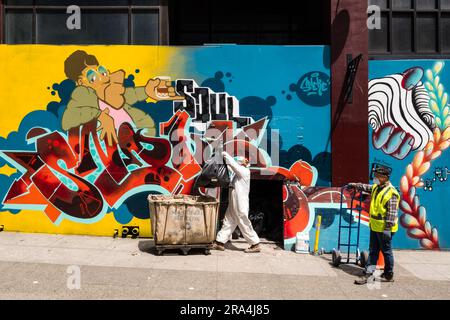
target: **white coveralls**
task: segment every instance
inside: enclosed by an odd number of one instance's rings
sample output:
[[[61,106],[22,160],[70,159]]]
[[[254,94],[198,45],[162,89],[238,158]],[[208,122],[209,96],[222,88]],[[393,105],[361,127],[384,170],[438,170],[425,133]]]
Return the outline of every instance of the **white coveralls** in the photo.
[[[223,151],[223,155],[228,166],[234,174],[231,181],[229,196],[229,202],[221,230],[217,233],[216,242],[225,243],[229,241],[232,234],[236,228],[238,226],[246,241],[251,245],[258,244],[260,241],[258,236],[254,230],[248,217],[249,207],[250,175],[250,170],[247,168],[239,164],[227,153]]]

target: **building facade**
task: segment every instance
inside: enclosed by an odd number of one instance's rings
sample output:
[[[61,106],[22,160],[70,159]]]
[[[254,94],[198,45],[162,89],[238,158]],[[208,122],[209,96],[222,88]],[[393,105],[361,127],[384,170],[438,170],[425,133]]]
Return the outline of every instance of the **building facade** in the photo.
[[[321,245],[327,252],[337,245],[339,205],[350,206],[351,195],[340,188],[348,182],[369,182],[371,169],[379,164],[393,169],[392,182],[402,193],[399,216],[401,228],[394,244],[398,248],[438,249],[450,247],[450,220],[446,218],[448,155],[450,124],[447,89],[450,85],[446,62],[450,55],[450,0],[330,0],[297,2],[281,1],[272,6],[243,2],[138,0],[92,1],[0,0],[1,105],[5,115],[0,121],[0,227],[10,231],[110,235],[138,227],[140,236],[151,236],[147,198],[149,193],[191,193],[202,164],[213,148],[208,139],[226,132],[224,143],[235,151],[242,147],[252,162],[251,215],[265,214],[263,235],[292,250],[298,232],[314,234],[316,215],[322,215]],[[101,73],[106,68],[105,75],[124,88],[122,105],[112,112],[118,140],[111,147],[95,129],[106,94],[94,88]],[[70,70],[80,70],[69,57],[79,50],[95,58],[91,78],[70,78]],[[344,217],[345,223],[354,224],[359,217],[362,223],[361,246],[368,244],[368,200],[366,196],[354,217]],[[164,83],[169,80],[179,99],[169,99]],[[93,89],[79,96],[85,87]]]

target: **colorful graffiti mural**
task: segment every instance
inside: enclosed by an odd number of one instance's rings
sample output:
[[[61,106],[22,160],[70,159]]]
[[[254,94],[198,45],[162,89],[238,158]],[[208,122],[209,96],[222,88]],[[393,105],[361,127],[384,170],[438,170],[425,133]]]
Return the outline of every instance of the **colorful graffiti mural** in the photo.
[[[35,232],[87,233],[85,226],[98,225],[89,233],[108,235],[123,224],[148,225],[149,214],[146,197],[150,193],[192,193],[193,185],[203,163],[211,154],[219,138],[226,150],[236,155],[243,151],[250,158],[253,179],[281,179],[291,182],[284,187],[285,243],[291,243],[297,233],[311,227],[311,213],[307,209],[305,188],[319,186],[325,187],[330,185],[331,155],[326,148],[329,131],[329,72],[323,62],[328,48],[322,46],[294,47],[270,46],[222,46],[179,48],[108,46],[71,47],[43,46],[0,46],[0,70],[14,78],[15,74],[10,64],[13,60],[23,70],[43,76],[26,87],[1,92],[0,99],[4,105],[18,105],[17,109],[9,109],[10,119],[3,118],[0,142],[0,195],[1,199],[0,222],[6,230],[29,231],[32,224]],[[51,72],[45,73],[42,57],[53,60]],[[36,98],[22,100],[24,89]],[[134,61],[124,61],[117,57],[132,56]],[[60,97],[60,101],[48,101],[49,95]],[[51,223],[43,227],[42,219],[46,219]],[[6,79],[2,78],[2,87],[8,86]],[[158,61],[150,61],[150,57],[158,57]]]
[[[369,125],[371,130],[370,145],[370,156],[372,163],[382,163],[393,168],[392,183],[397,184],[402,196],[400,205],[401,213],[400,221],[403,228],[394,243],[395,247],[433,249],[448,248],[450,244],[450,219],[446,216],[447,201],[450,191],[445,184],[449,158],[446,150],[450,145],[450,122],[448,98],[445,87],[450,85],[450,74],[446,69],[446,61],[410,60],[406,61],[371,61],[370,68],[369,97]],[[434,164],[434,173],[429,174]]]
[[[368,103],[369,113],[369,136],[370,154],[369,173],[374,166],[381,165],[393,168],[391,180],[402,193],[399,215],[401,228],[394,240],[394,247],[404,249],[441,249],[450,247],[450,220],[445,213],[449,204],[449,189],[447,182],[450,165],[446,151],[450,144],[450,106],[445,88],[450,85],[450,73],[445,71],[446,61],[407,60],[409,61],[370,61],[369,99]],[[297,188],[297,197],[302,203],[303,220],[299,223],[312,239],[315,232],[314,218],[320,214],[322,218],[320,246],[328,252],[337,245],[338,222],[341,188]],[[360,237],[360,248],[367,248],[369,241],[367,206],[370,199],[366,198],[361,218],[362,226]],[[343,206],[348,206],[349,194],[343,194]]]

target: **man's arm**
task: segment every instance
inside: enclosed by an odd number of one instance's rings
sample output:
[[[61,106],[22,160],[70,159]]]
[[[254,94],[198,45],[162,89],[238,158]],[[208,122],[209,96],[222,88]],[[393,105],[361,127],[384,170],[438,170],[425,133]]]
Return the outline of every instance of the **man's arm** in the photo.
[[[387,213],[386,214],[386,221],[385,230],[389,232],[394,225],[397,220],[398,212],[397,208],[397,204],[399,200],[396,195],[393,195],[386,204]]]
[[[153,120],[150,115],[147,114],[143,111],[137,108],[130,106],[132,105],[125,104],[124,107],[125,111],[129,114],[133,121],[136,127],[140,129],[146,129],[143,133],[147,136],[156,136],[156,131],[155,124]]]
[[[139,101],[143,101],[149,98],[153,99],[154,101],[169,100],[183,100],[186,98],[183,96],[178,96],[175,90],[170,81],[166,81],[165,85],[167,89],[167,96],[163,97],[158,97],[155,91],[160,84],[162,80],[157,78],[155,79],[149,79],[145,87],[136,87],[134,88],[130,87],[126,88],[124,94],[125,102],[131,105]]]
[[[357,190],[362,191],[369,193],[371,193],[373,185],[360,183],[350,183],[349,185]]]
[[[83,86],[79,86],[74,89],[71,98],[63,114],[62,119],[62,127],[65,131],[75,127],[78,127],[93,120],[93,119],[97,119],[100,115],[101,111],[98,105],[98,98],[93,90],[89,88]]]
[[[132,105],[139,101],[145,101],[148,97],[148,96],[145,91],[145,87],[138,87],[132,88],[134,87],[128,87],[127,89],[126,87],[124,94],[125,102],[130,105]]]
[[[113,142],[118,143],[118,141],[113,118],[109,116],[109,110],[107,109],[101,111],[98,104],[98,98],[94,90],[90,88],[82,86],[78,86],[74,90],[62,118],[62,128],[66,131],[80,126],[96,119],[101,122],[98,130],[101,130],[100,137],[102,140],[106,138],[109,145],[112,146]]]
[[[223,151],[222,154],[225,160],[226,164],[228,164],[235,174],[240,175],[238,176],[243,177],[245,172],[245,169],[234,160],[227,152]]]

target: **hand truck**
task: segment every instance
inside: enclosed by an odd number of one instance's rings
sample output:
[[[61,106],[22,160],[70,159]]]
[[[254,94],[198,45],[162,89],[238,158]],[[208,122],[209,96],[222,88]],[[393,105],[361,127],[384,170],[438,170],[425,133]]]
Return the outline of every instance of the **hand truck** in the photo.
[[[363,209],[362,205],[363,201],[363,193],[354,189],[353,190],[349,190],[348,186],[344,186],[341,190],[339,220],[338,244],[337,249],[333,249],[332,254],[332,262],[333,266],[337,267],[342,263],[348,264],[352,262],[364,268],[368,262],[368,251],[363,251],[361,252],[359,247],[361,219],[361,212]],[[342,220],[344,215],[348,215],[348,226],[343,224]],[[348,189],[350,196],[350,203],[349,205],[344,193]],[[354,225],[354,213],[358,212],[358,217],[356,225]],[[355,241],[352,237],[352,232],[355,228],[357,233]],[[355,252],[353,257],[352,248],[355,248]],[[348,229],[348,235],[343,231]],[[347,202],[345,206],[343,205],[344,201]]]

